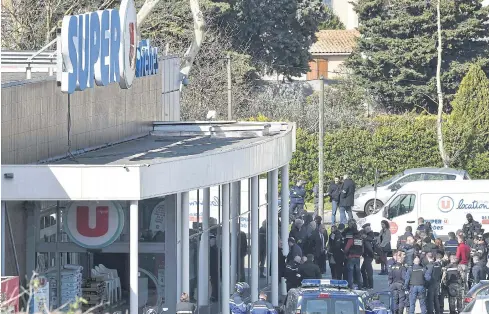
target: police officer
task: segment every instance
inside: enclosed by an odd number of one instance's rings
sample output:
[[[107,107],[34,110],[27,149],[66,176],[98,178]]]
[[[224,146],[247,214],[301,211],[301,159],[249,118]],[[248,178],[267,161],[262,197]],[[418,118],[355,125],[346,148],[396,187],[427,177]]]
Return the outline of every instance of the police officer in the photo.
[[[404,286],[409,289],[409,314],[414,314],[416,304],[416,300],[419,300],[421,310],[421,314],[426,314],[427,312],[425,300],[426,296],[426,292],[425,285],[426,281],[425,276],[425,268],[420,265],[420,258],[416,256],[413,262],[413,266],[409,267],[406,274],[405,282]]]
[[[394,301],[393,310],[393,314],[403,314],[406,300],[405,289],[404,285],[405,283],[406,269],[403,264],[402,255],[398,254],[395,262],[389,270],[388,279],[390,290],[392,293]]]
[[[459,243],[458,242],[456,238],[456,236],[454,232],[449,232],[448,234],[449,240],[445,242],[444,246],[445,248],[445,252],[448,252],[450,256],[452,253],[453,255],[456,254],[457,248]]]
[[[259,296],[259,300],[255,302],[250,305],[249,313],[252,314],[276,314],[277,312],[273,306],[272,304],[267,301],[267,296],[265,292],[260,292]]]
[[[346,243],[345,238],[343,235],[345,228],[344,224],[340,223],[334,235],[334,240],[332,246],[332,254],[335,261],[335,274],[332,274],[333,279],[337,279],[340,280],[344,278],[344,268],[345,256],[343,250]]]
[[[373,269],[372,264],[374,257],[374,251],[375,239],[374,234],[369,223],[362,225],[362,237],[364,244],[363,262],[361,267],[361,271],[363,282],[363,287],[366,289],[373,289]]]
[[[487,262],[487,254],[488,256],[487,246],[484,240],[482,235],[477,235],[476,242],[475,240],[474,254],[476,254],[479,256],[479,260],[483,262],[485,265]]]
[[[454,314],[458,313],[462,311],[462,307],[463,279],[464,272],[458,265],[456,256],[452,255],[450,257],[450,262],[445,269],[443,275],[443,281],[446,286],[448,291],[449,307],[450,314]]]
[[[304,187],[304,180],[300,179],[301,180],[298,180],[297,184],[290,189],[290,204],[289,215],[292,220],[297,217],[301,216],[303,212],[305,201],[305,197],[306,191]]]
[[[401,247],[406,244],[407,239],[409,236],[413,237],[412,231],[412,227],[411,226],[407,226],[403,235],[398,238],[397,246],[397,250],[400,250]]]
[[[238,282],[235,286],[235,292],[231,297],[229,302],[230,308],[230,313],[233,314],[247,314],[248,306],[244,301],[243,298],[245,292],[249,289],[249,285],[245,282]]]
[[[319,266],[314,263],[314,255],[308,253],[307,257],[307,261],[300,265],[298,268],[299,273],[301,277],[301,279],[321,279],[322,275]]]
[[[472,215],[470,213],[466,215],[467,223],[463,225],[463,231],[466,236],[467,239],[474,239],[476,233],[477,234],[482,234],[481,227],[482,229],[482,225],[478,222],[474,220]]]
[[[416,249],[414,246],[414,237],[410,236],[408,236],[405,244],[402,246],[401,251],[405,253],[405,255],[404,262],[406,267],[409,267],[413,265],[414,258],[417,252],[416,253]]]
[[[480,280],[485,280],[487,276],[487,270],[486,263],[478,257],[480,256],[476,254],[476,255],[473,256],[473,260],[474,266],[473,264],[472,271],[473,283],[476,284],[480,282]]]
[[[435,314],[440,314],[440,304],[439,299],[440,289],[440,285],[442,274],[442,268],[441,264],[435,261],[435,256],[431,251],[426,254],[427,263],[426,270],[427,278],[431,277],[429,281],[427,281],[427,313],[430,314],[437,313]]]
[[[360,266],[360,259],[364,252],[364,247],[363,240],[361,235],[356,229],[356,224],[350,224],[349,231],[347,235],[347,242],[345,247],[344,252],[347,257],[347,276],[350,289],[353,288],[354,276],[358,284],[358,288],[361,289],[362,287],[362,278]]]
[[[296,256],[293,260],[288,263],[287,264],[284,273],[285,275],[287,291],[288,291],[293,288],[296,288],[300,286],[301,280],[299,273],[299,267],[301,264],[301,258],[300,256]]]

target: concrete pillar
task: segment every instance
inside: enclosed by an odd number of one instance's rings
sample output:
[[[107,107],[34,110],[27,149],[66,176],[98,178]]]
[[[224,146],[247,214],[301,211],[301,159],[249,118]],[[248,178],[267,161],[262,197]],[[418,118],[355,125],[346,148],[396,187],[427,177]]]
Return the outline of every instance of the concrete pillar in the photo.
[[[164,307],[169,309],[168,313],[176,313],[176,305],[179,295],[178,291],[174,287],[176,287],[178,274],[178,263],[176,262],[181,260],[175,260],[175,256],[177,256],[177,237],[179,237],[177,233],[177,204],[178,194],[173,194],[165,196],[164,206],[165,210],[165,223],[164,221],[165,232],[165,287],[172,287],[172,288],[165,289],[165,302]]]
[[[267,225],[266,229],[267,233],[266,240],[267,238],[267,267],[266,271],[267,283],[270,284],[271,278],[271,272],[270,274],[271,266],[271,249],[272,245],[271,240],[271,222],[272,218],[271,202],[272,204],[271,196],[272,192],[271,187],[272,176],[271,172],[268,172],[267,175]]]
[[[284,256],[287,256],[289,252],[288,240],[289,214],[289,165],[287,164],[281,168],[281,181],[282,185],[281,194],[281,232],[282,248]],[[285,279],[283,277],[281,287],[281,295],[287,295]]]
[[[230,312],[229,306],[230,288],[230,268],[225,265],[230,265],[230,207],[230,184],[223,184],[222,187],[222,269],[221,300],[221,310],[222,314],[229,314]]]
[[[260,226],[259,221],[259,202],[258,198],[259,192],[258,183],[259,177],[255,176],[251,178],[250,197],[251,223],[251,298],[252,302],[256,301],[258,300],[259,286],[259,230]]]
[[[181,257],[182,249],[182,237],[181,239],[182,231],[182,211],[181,192],[176,195],[176,247],[176,261],[182,261]],[[176,303],[182,292],[182,263],[177,263],[177,267],[176,271],[177,277],[176,287],[177,293],[177,298]]]
[[[201,235],[199,252],[198,293],[198,306],[209,306],[209,290],[208,292],[209,284],[209,234],[209,230],[210,204],[210,188],[204,188],[202,194],[203,200],[202,223],[202,229],[203,231]]]
[[[271,219],[271,265],[271,301],[272,305],[277,306],[279,305],[279,289],[278,291],[279,284],[278,261],[278,170],[276,169],[271,172],[271,206],[270,206],[272,214]]]
[[[237,182],[232,182],[230,185],[230,214],[231,246],[231,266],[230,283],[230,287],[234,287],[236,282],[240,279],[237,278],[238,256],[238,223],[238,189]]]
[[[138,279],[139,269],[138,260],[139,254],[138,250],[139,238],[139,220],[138,201],[130,201],[130,267],[130,314],[138,314]]]
[[[0,268],[1,272],[1,276],[5,276],[5,245],[6,231],[5,223],[6,219],[5,212],[6,205],[5,201],[2,201],[1,204],[0,226],[0,237],[1,243],[0,256],[0,260],[1,266]]]
[[[182,292],[187,292],[190,296],[190,284],[189,286],[190,278],[189,279],[190,271],[190,259],[189,236],[189,193],[184,191],[181,195],[181,233],[181,250],[182,248],[181,257],[181,261],[183,261],[181,264],[181,288]]]

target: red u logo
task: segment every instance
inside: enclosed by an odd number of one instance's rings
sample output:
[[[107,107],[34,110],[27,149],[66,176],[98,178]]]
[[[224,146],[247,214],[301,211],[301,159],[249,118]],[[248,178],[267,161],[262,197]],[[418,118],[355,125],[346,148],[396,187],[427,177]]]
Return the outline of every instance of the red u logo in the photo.
[[[91,228],[89,224],[90,217],[92,212],[88,206],[78,206],[76,214],[76,226],[78,231],[80,235],[87,237],[100,237],[105,235],[108,231],[109,224],[108,221],[109,220],[108,213],[108,206],[97,206],[95,209],[95,227]]]
[[[453,206],[451,206],[451,201],[449,200],[441,200],[441,208],[444,209],[449,209]]]

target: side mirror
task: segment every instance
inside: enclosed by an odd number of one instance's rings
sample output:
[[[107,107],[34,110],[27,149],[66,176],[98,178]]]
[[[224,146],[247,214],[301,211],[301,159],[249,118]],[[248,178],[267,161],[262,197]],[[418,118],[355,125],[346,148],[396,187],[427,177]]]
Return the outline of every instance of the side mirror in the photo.
[[[392,191],[396,191],[401,188],[401,185],[399,183],[395,183],[393,184],[389,187],[391,190]]]

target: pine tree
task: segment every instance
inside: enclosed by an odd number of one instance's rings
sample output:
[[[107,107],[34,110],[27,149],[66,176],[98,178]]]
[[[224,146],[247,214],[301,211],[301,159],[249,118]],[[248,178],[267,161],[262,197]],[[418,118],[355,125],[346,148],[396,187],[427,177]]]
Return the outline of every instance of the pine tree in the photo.
[[[390,1],[387,5],[385,0],[359,0],[355,8],[359,16],[360,30],[361,35],[356,50],[348,60],[347,64],[359,78],[359,83],[371,91],[378,101],[387,108],[397,112],[421,107],[435,113],[437,107],[436,94],[437,32],[435,1],[417,0],[402,0]],[[442,0],[441,11],[443,52],[442,69],[442,83],[446,100],[451,101],[462,78],[471,63],[478,59],[484,71],[489,70],[488,45],[486,41],[480,40],[489,34],[489,9],[481,5],[479,0]]]
[[[448,119],[446,126],[445,137],[447,141],[447,150],[449,154],[451,163],[453,165],[465,166],[477,154],[485,152],[489,149],[489,80],[479,64],[473,64],[463,79],[452,103],[453,110]]]

